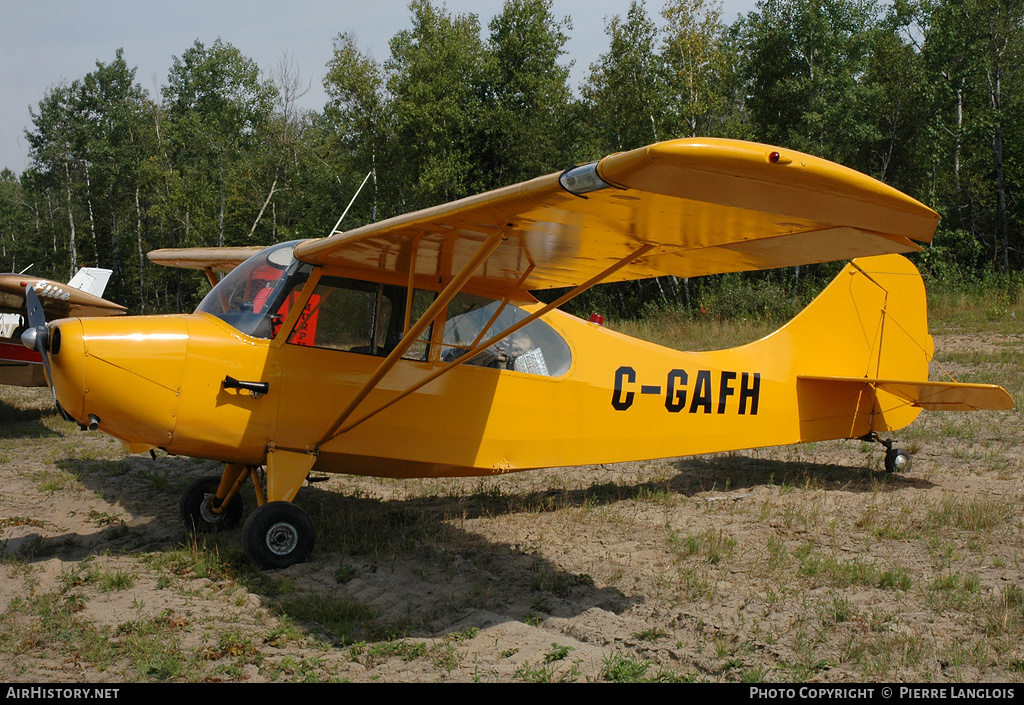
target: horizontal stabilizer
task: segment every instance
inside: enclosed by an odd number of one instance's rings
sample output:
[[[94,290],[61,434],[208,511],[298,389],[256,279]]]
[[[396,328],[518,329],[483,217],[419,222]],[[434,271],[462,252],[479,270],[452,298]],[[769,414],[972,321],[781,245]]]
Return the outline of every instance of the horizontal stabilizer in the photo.
[[[1014,402],[1008,393],[1002,388],[996,385],[964,383],[940,381],[924,381],[847,377],[817,376],[798,376],[798,380],[809,382],[823,382],[833,384],[865,385],[882,390],[907,402],[912,406],[928,410],[964,411],[981,410],[1008,410],[1014,408]]]

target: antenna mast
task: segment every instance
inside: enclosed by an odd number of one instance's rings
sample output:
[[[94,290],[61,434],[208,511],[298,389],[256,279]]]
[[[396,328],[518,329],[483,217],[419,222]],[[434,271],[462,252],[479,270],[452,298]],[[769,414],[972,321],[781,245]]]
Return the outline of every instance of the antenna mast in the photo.
[[[351,207],[368,180],[373,171],[367,173],[367,174],[360,186],[355,193],[343,213],[342,213],[330,234],[332,235],[338,232],[337,228]]]

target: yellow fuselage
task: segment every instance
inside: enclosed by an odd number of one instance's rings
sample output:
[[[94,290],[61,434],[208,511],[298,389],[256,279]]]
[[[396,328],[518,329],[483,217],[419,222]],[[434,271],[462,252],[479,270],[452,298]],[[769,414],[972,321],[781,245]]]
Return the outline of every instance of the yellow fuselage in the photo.
[[[924,316],[924,290],[917,272],[904,258],[879,257],[869,277],[859,268],[847,267],[817,301],[784,328],[762,340],[730,350],[695,353],[680,352],[630,338],[557,311],[543,317],[569,344],[572,362],[567,372],[557,378],[463,364],[321,446],[314,465],[320,471],[400,477],[492,474],[518,470],[679,456],[862,435],[906,426],[920,410],[842,386],[802,383],[798,376],[830,375],[925,379],[932,350]],[[329,431],[341,410],[382,361],[378,356],[290,344],[284,332],[269,340],[250,337],[210,314],[63,320],[55,323],[51,358],[56,396],[67,413],[85,425],[94,416],[99,429],[124,441],[130,448],[161,447],[172,453],[247,465],[265,464],[269,449],[306,452]],[[376,408],[432,372],[440,362],[401,360],[373,387],[352,418]],[[226,377],[269,384],[265,395],[256,395],[221,384]]]

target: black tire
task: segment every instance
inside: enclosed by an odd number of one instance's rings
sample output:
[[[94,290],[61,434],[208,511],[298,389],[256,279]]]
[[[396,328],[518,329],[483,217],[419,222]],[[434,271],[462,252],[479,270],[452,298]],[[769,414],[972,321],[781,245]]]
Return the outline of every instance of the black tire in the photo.
[[[179,515],[187,531],[195,533],[209,533],[231,529],[239,525],[244,509],[243,501],[240,494],[236,494],[224,512],[216,515],[212,510],[211,503],[216,497],[221,478],[217,476],[208,476],[193,482],[182,495],[179,502]]]
[[[263,569],[278,569],[306,561],[315,544],[315,531],[312,521],[304,510],[290,502],[276,501],[267,503],[253,511],[246,521],[242,531],[242,550],[248,558]]]
[[[886,452],[884,464],[887,472],[892,473],[896,472],[903,473],[909,472],[911,465],[911,456],[904,450],[892,448]]]

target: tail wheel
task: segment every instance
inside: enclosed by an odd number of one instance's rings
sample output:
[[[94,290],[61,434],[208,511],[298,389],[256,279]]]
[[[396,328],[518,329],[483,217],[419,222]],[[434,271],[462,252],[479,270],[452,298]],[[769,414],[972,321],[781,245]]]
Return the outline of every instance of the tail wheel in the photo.
[[[253,511],[246,521],[242,531],[242,550],[249,559],[264,569],[278,569],[306,561],[315,543],[315,530],[311,520],[304,510],[290,502],[276,501],[267,503]]]
[[[911,465],[911,456],[904,450],[894,448],[890,448],[886,452],[884,463],[886,471],[892,473],[894,472],[903,473],[909,472]]]
[[[209,476],[200,479],[191,484],[182,495],[179,502],[179,515],[187,530],[196,533],[207,533],[234,528],[240,522],[244,509],[242,498],[237,494],[222,512],[218,513],[213,511],[217,491],[221,478],[217,476]]]

